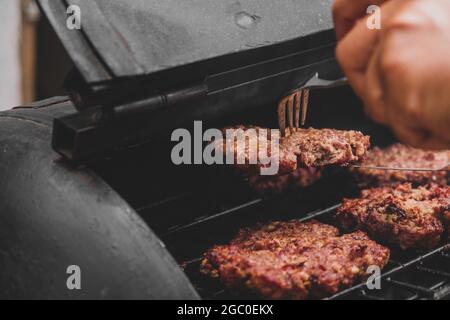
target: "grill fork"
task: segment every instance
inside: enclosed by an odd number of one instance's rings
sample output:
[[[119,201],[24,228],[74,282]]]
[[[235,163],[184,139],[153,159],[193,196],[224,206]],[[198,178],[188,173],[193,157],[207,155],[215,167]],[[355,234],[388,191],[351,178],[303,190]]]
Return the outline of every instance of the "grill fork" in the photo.
[[[309,104],[310,91],[317,89],[328,89],[343,86],[349,84],[346,77],[335,80],[327,80],[321,79],[317,73],[309,79],[306,83],[299,85],[284,96],[280,101],[278,105],[278,122],[282,138],[286,136],[286,110],[288,117],[288,126],[291,135],[306,123]]]

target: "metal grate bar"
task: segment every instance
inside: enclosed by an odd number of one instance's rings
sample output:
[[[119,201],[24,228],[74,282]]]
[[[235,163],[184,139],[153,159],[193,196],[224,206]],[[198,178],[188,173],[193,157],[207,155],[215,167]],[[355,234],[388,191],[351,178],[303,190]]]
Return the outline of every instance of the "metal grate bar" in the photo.
[[[320,211],[314,211],[310,213],[306,214],[306,216],[302,218],[298,219],[298,221],[302,222],[310,220],[323,215],[330,213],[334,211],[341,206],[341,204],[337,204],[328,208],[319,210]]]
[[[262,199],[258,199],[254,200],[247,203],[233,208],[214,215],[208,216],[204,218],[182,226],[169,231],[161,236],[161,237],[165,237],[170,235],[193,227],[197,225],[203,224],[205,222],[219,218],[219,217],[227,215],[248,207],[250,207],[259,203],[263,201]]]
[[[401,281],[395,280],[388,278],[390,279],[386,279],[387,282],[396,286],[398,286],[407,289],[413,290],[416,292],[420,292],[429,296],[433,297],[435,294],[436,293],[432,290],[421,286],[415,285]]]
[[[450,259],[450,254],[445,252],[441,252],[443,253],[441,255],[445,258]]]
[[[450,273],[444,271],[438,270],[431,268],[424,267],[420,265],[421,266],[417,266],[417,268],[420,272],[421,271],[432,274],[445,277],[446,278],[450,279]]]
[[[193,194],[191,193],[180,193],[182,194],[175,195],[156,202],[143,206],[139,207],[135,209],[138,213],[144,211],[157,207],[161,206],[166,204],[180,199],[185,198]]]
[[[387,300],[381,297],[371,295],[362,290],[359,294],[358,292],[358,297],[365,298],[363,299],[376,300]]]
[[[402,267],[405,268],[409,266],[413,265],[426,259],[438,253],[440,253],[448,249],[449,247],[448,243],[447,245],[442,246],[425,254],[418,256],[418,257],[407,262],[402,264]]]
[[[215,296],[217,296],[218,297],[225,294],[227,292],[225,290],[221,290],[216,292],[212,295]]]
[[[202,260],[201,256],[200,258],[198,258],[187,261],[184,262],[184,265],[190,265],[198,263],[202,261]]]

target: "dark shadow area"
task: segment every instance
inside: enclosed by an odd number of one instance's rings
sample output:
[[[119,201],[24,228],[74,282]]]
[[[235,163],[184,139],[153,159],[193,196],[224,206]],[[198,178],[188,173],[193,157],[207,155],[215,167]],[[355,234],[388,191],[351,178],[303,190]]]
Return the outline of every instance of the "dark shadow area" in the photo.
[[[66,95],[63,85],[66,76],[73,65],[70,59],[56,34],[46,18],[42,17],[38,25],[37,32],[37,38],[36,91],[36,100],[40,100],[55,96]]]

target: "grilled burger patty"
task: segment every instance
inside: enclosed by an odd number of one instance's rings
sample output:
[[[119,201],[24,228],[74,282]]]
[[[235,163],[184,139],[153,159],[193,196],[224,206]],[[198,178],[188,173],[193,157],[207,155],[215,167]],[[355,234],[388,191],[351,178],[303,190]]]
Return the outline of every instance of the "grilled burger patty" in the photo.
[[[269,176],[262,176],[256,173],[248,175],[246,178],[250,186],[255,190],[261,193],[267,193],[269,192],[280,193],[289,189],[304,188],[309,186],[315,183],[321,178],[322,174],[320,169],[314,168],[297,168],[294,172],[287,174],[283,175]]]
[[[289,222],[274,222],[249,229],[242,229],[236,238],[228,245],[216,246],[204,254],[204,258],[201,265],[201,272],[205,274],[221,280],[224,285],[237,291],[250,291],[264,298],[277,299],[305,299],[311,297],[316,298],[335,294],[340,290],[351,286],[367,276],[366,270],[370,266],[384,267],[388,261],[390,253],[388,249],[370,240],[365,233],[360,231],[350,234],[339,236],[339,232],[335,227],[314,221],[303,223],[296,221]]]
[[[375,239],[397,244],[403,249],[413,248],[426,249],[432,248],[439,244],[444,233],[444,228],[449,225],[450,217],[450,187],[434,184],[413,188],[410,182],[392,187],[385,187],[363,190],[359,199],[344,199],[342,206],[337,210],[336,219],[341,227],[349,232],[358,229],[365,231]]]
[[[320,167],[332,165],[336,165],[345,166],[362,160],[370,145],[370,138],[357,131],[344,131],[328,129],[314,129],[299,129],[295,132],[280,139],[279,150],[271,150],[270,143],[266,146],[268,152],[268,156],[273,155],[279,162],[279,175],[288,174],[294,172],[297,168],[304,167]],[[264,166],[261,162],[253,165],[249,164],[251,150],[257,150],[258,145],[261,145],[259,137],[255,141],[241,145],[234,141],[224,139],[213,142],[221,153],[227,154],[227,145],[231,145],[228,149],[235,155],[243,155],[245,159],[245,164],[237,165],[241,170],[247,173],[260,173],[260,168]],[[258,132],[263,128],[248,126],[235,126],[237,127],[223,129],[224,133],[227,129],[241,130],[244,134],[251,130]],[[280,132],[276,130],[278,137]],[[272,136],[268,136],[270,142]],[[264,129],[269,132],[271,129]]]
[[[442,169],[450,167],[450,150],[440,151],[428,151],[417,149],[400,144],[395,144],[385,149],[375,148],[369,151],[362,165],[369,166],[378,166],[385,167],[406,168]],[[392,183],[405,182],[411,182],[415,184],[425,184],[433,182],[440,184],[447,185],[449,176],[449,173],[444,171],[434,172],[404,171],[391,171],[356,168],[352,170],[361,184],[367,186],[377,186],[388,185]]]
[[[296,154],[298,166],[313,167],[319,167],[331,165],[337,165],[346,166],[358,162],[363,159],[370,145],[370,138],[357,131],[346,131],[327,129],[301,129],[288,136],[281,141],[282,148],[285,153],[292,154]]]

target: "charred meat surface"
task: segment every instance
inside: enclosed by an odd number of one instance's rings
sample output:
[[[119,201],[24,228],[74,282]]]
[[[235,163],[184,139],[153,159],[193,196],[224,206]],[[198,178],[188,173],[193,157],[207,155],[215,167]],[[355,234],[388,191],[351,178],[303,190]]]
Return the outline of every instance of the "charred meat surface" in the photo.
[[[281,148],[285,153],[292,154],[296,154],[298,166],[305,167],[320,167],[332,165],[346,166],[361,161],[364,157],[370,145],[370,138],[357,131],[347,131],[328,129],[311,129],[300,129],[282,139],[281,143]]]
[[[438,151],[427,151],[410,147],[400,144],[395,144],[385,149],[375,148],[369,151],[363,165],[367,166],[384,167],[407,168],[442,169],[449,168],[450,164],[450,150]],[[366,186],[379,186],[388,185],[393,183],[410,182],[416,184],[439,183],[437,184],[447,185],[449,176],[449,172],[443,171],[436,172],[406,171],[391,171],[356,168],[352,170],[360,184]]]
[[[213,142],[219,151],[223,154],[231,154],[236,160],[240,157],[245,160],[245,164],[238,164],[237,167],[245,173],[251,175],[254,173],[260,173],[260,168],[269,166],[261,162],[268,162],[258,157],[256,163],[251,163],[251,154],[256,155],[262,149],[267,156],[273,158],[279,165],[278,175],[290,174],[299,168],[320,167],[333,165],[346,166],[361,161],[364,157],[370,145],[370,138],[357,131],[346,131],[327,129],[299,129],[285,137],[281,138],[279,130],[268,129],[249,126],[238,126],[231,128],[224,128],[224,133],[230,130],[235,130],[235,135],[244,135],[246,143],[238,143],[235,136]],[[271,148],[271,142],[274,136],[279,138],[279,148]],[[268,134],[261,135],[257,134],[265,130]],[[247,138],[252,133],[255,139]]]
[[[348,231],[352,231],[357,229],[365,231],[374,239],[399,245],[402,249],[414,248],[419,249],[429,249],[437,246],[444,236],[446,226],[448,227],[450,219],[450,187],[434,184],[413,188],[410,182],[392,187],[375,188],[362,191],[360,198],[356,199],[344,199],[342,206],[337,210],[336,219],[340,227]]]
[[[215,278],[219,278],[224,285],[235,291],[249,291],[261,297],[271,299],[300,299],[325,297],[336,293],[341,290],[349,287],[367,276],[367,267],[372,266],[384,267],[389,260],[390,250],[369,239],[366,234],[360,231],[350,234],[339,236],[339,231],[335,227],[314,221],[304,223],[296,221],[289,222],[274,222],[258,226],[252,229],[243,229],[229,245],[216,246],[204,254],[204,258],[201,265],[201,272]]]

